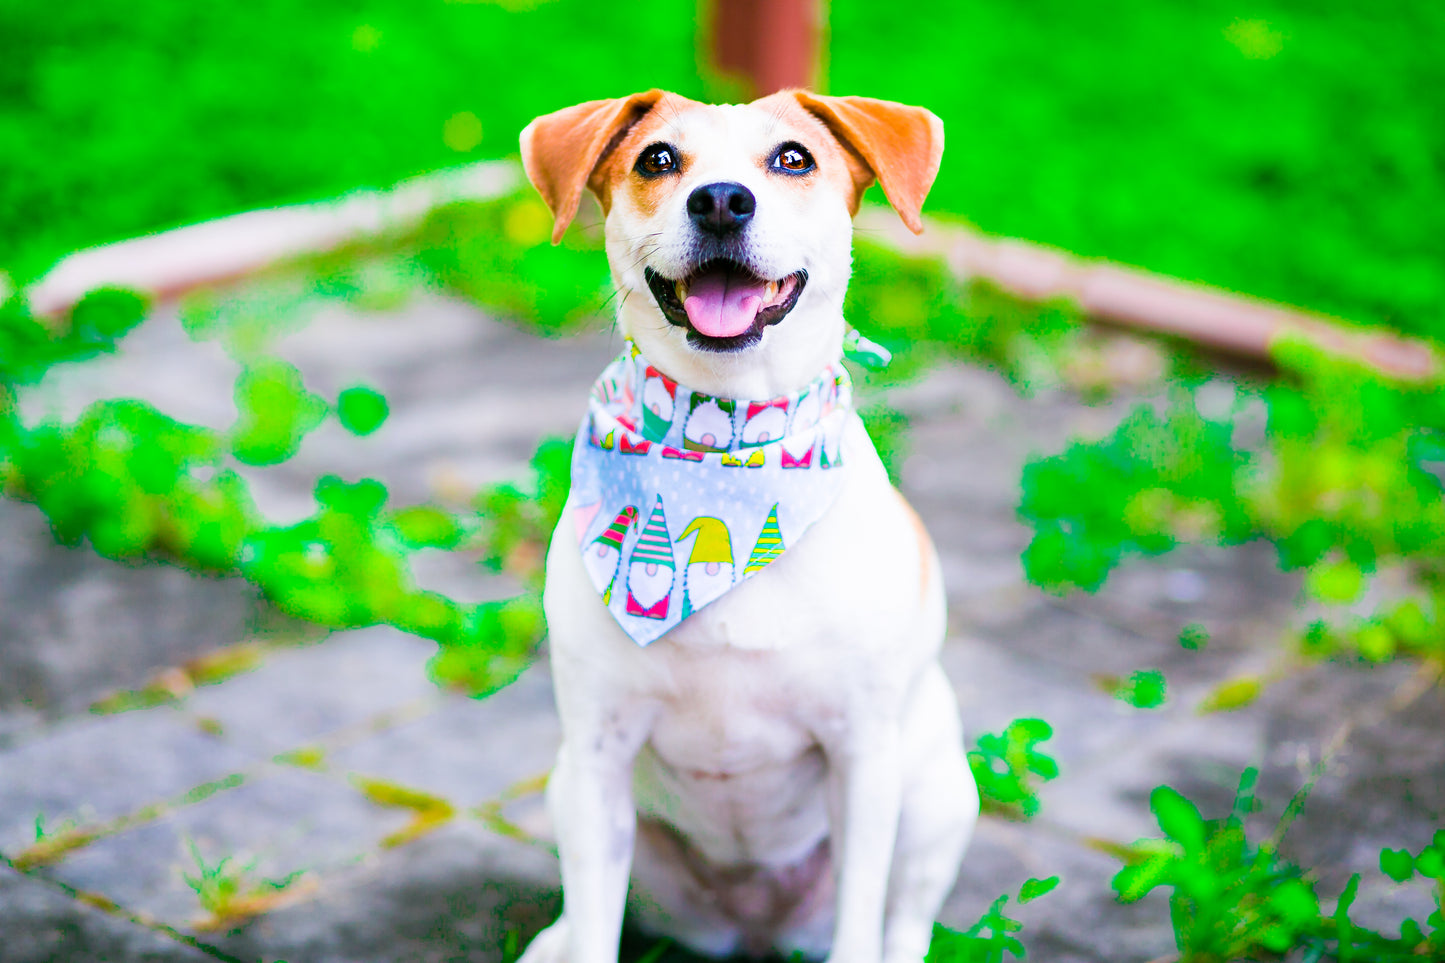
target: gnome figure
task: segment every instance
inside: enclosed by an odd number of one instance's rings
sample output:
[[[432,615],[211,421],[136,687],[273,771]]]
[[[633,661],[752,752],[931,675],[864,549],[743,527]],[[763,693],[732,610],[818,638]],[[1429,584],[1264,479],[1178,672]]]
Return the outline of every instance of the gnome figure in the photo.
[[[665,438],[674,418],[676,383],[649,366],[646,370],[642,394],[643,404],[643,436],[652,441],[660,441]]]
[[[703,516],[694,519],[679,537],[680,541],[697,534],[684,573],[684,587],[682,617],[687,617],[723,594],[734,582],[734,560],[729,531],[722,521],[713,517]]]
[[[733,439],[733,418],[736,402],[730,399],[721,399],[695,392],[692,395],[687,420],[684,427],[684,444],[687,449],[695,451],[725,451],[731,446]]]
[[[787,414],[787,400],[779,400],[774,402],[750,403],[747,408],[740,439],[740,446],[758,446],[782,438],[786,432]]]
[[[601,591],[604,604],[608,603],[620,568],[623,543],[628,530],[638,515],[638,508],[629,505],[620,511],[606,530],[589,544],[583,554],[584,565],[594,586],[607,586]]]
[[[810,391],[801,398],[795,408],[788,431],[782,443],[781,463],[783,468],[809,468],[813,466],[815,434],[810,430],[815,427],[821,415],[821,407],[818,393]]]
[[[675,561],[660,495],[655,506],[633,549],[629,565],[626,612],[630,615],[654,619],[666,619],[675,573]]]
[[[775,504],[770,511],[753,550],[744,569],[744,576],[749,576],[760,570],[783,553],[785,548],[778,522],[777,511],[779,506]]]

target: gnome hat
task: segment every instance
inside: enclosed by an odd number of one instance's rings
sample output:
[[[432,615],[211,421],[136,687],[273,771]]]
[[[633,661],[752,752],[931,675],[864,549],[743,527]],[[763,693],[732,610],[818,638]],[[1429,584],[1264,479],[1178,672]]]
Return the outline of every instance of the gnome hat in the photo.
[[[715,517],[702,516],[694,519],[679,537],[679,541],[695,533],[697,536],[688,559],[688,564],[707,563],[721,563],[732,564],[734,560],[729,531],[724,523]]]
[[[744,570],[744,575],[750,575],[761,569],[783,553],[785,546],[781,535],[777,516],[778,504],[774,504],[770,512]]]
[[[638,508],[629,505],[619,512],[616,517],[606,530],[594,540],[592,544],[600,544],[621,550],[626,533],[638,514]]]
[[[787,398],[780,398],[775,400],[763,402],[750,402],[746,411],[746,417],[749,419],[753,418],[764,411],[775,408],[779,409],[786,415],[788,412],[789,404]]]
[[[633,550],[631,560],[633,564],[641,563],[661,565],[670,568],[675,568],[671,539],[668,531],[661,497],[659,496],[655,506]]]
[[[677,388],[678,384],[652,366],[648,366],[644,373],[644,379],[648,380],[655,379],[659,379],[667,393],[675,398]]]

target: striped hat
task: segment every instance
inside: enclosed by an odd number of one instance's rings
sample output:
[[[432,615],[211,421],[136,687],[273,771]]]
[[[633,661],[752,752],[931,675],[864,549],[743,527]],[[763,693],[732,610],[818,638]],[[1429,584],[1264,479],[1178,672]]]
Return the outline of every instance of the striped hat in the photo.
[[[659,496],[655,506],[634,548],[631,560],[633,564],[639,563],[656,564],[671,568],[675,568],[671,539],[668,531],[661,497]]]
[[[761,569],[783,553],[785,548],[779,527],[777,515],[778,504],[775,503],[771,510],[744,570],[744,576],[750,575]]]
[[[594,539],[593,544],[601,544],[621,550],[626,533],[638,514],[638,508],[629,505],[619,512],[615,519],[601,535]]]

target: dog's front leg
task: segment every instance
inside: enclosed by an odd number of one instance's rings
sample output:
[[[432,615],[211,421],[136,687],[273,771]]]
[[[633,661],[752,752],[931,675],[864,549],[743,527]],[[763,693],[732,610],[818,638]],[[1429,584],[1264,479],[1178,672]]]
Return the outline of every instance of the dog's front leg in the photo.
[[[880,963],[885,909],[893,851],[900,813],[902,772],[900,756],[898,719],[881,719],[871,715],[865,724],[853,723],[847,737],[829,751],[832,841],[838,888],[833,946],[828,963]]]
[[[633,762],[650,729],[651,714],[644,706],[595,703],[586,687],[575,690],[571,699],[559,679],[558,687],[564,737],[548,787],[548,804],[555,828],[560,857],[564,904],[561,919],[537,937],[522,963],[616,963],[636,826],[632,788]]]

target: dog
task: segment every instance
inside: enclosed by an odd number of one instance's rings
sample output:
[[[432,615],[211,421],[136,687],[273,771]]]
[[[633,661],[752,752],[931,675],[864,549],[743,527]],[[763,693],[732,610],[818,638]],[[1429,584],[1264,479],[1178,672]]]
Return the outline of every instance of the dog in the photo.
[[[654,90],[575,106],[535,119],[520,135],[524,169],[555,217],[554,244],[574,218],[585,188],[595,193],[605,217],[606,252],[620,299],[617,322],[630,347],[594,390],[595,416],[579,435],[577,459],[597,459],[604,482],[617,465],[646,464],[689,488],[693,478],[717,478],[724,501],[759,479],[816,484],[824,496],[787,487],[744,564],[731,545],[745,534],[702,512],[680,536],[673,490],[657,491],[654,504],[596,505],[575,486],[548,550],[544,600],[562,741],[546,795],[560,855],[564,910],[532,941],[522,963],[616,963],[625,906],[641,926],[707,956],[792,954],[839,963],[920,963],[974,827],[979,798],[963,747],[956,697],[937,659],[945,631],[944,595],[937,555],[919,519],[891,483],[849,399],[839,360],[846,327],[841,307],[851,268],[852,217],[875,178],[908,228],[921,233],[920,210],[942,160],[943,123],[926,109],[872,99],[783,91],[744,105],[708,105]],[[801,537],[785,525],[805,510],[817,514]]]

